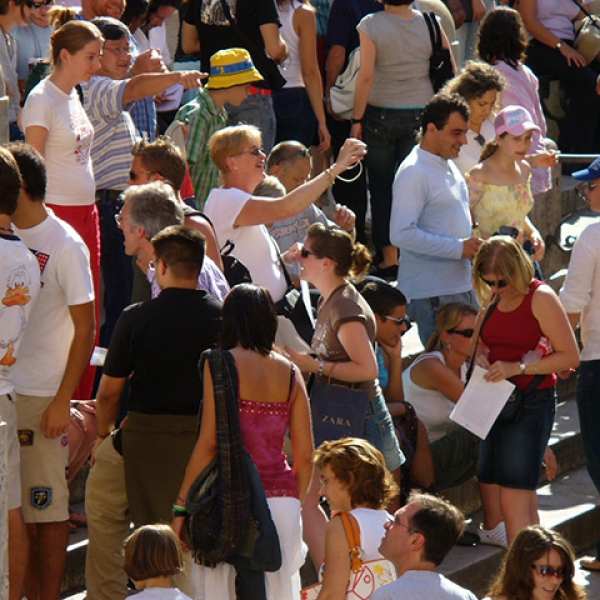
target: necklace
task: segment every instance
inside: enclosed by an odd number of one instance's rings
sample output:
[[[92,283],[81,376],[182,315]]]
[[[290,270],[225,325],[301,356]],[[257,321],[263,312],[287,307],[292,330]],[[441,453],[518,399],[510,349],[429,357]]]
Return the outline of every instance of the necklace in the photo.
[[[13,229],[0,226],[0,230],[3,231],[5,231],[11,233],[11,234],[14,233]]]

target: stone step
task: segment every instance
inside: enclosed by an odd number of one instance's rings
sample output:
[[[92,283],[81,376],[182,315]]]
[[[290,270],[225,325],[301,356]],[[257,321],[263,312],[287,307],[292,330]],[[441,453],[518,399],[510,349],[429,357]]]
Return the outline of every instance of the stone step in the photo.
[[[599,497],[584,467],[579,467],[560,474],[555,480],[540,487],[538,491],[540,519],[542,525],[557,530],[571,542],[577,551],[582,551],[593,545],[600,537],[600,514]],[[480,545],[476,547],[455,547],[441,567],[440,571],[461,585],[471,590],[481,598],[486,592],[490,581],[500,566],[505,551],[497,547]],[[483,515],[479,512],[474,514],[469,529],[475,531]]]

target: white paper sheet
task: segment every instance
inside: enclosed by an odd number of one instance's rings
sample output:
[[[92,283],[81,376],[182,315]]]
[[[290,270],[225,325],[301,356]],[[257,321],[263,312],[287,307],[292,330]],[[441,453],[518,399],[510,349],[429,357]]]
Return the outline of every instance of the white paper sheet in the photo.
[[[312,354],[313,352],[312,348],[300,337],[291,321],[282,315],[277,316],[278,325],[275,340],[275,345],[282,349],[286,346],[297,352]]]
[[[488,382],[483,378],[487,371],[479,366],[475,366],[470,380],[450,415],[450,418],[482,439],[486,438],[493,424],[512,392],[515,386],[506,379],[499,382]]]

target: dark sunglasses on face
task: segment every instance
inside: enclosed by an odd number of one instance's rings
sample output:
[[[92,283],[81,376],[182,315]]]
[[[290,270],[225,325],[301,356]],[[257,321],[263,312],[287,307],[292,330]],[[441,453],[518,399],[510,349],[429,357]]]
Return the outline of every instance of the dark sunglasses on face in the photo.
[[[481,276],[480,275],[481,280],[489,287],[494,287],[498,289],[499,289],[503,288],[507,286],[507,284],[506,280],[502,279],[497,280],[495,281],[491,281],[487,280]]]
[[[468,339],[472,338],[475,330],[473,328],[470,328],[461,330],[453,329],[448,330],[448,333],[452,334],[456,334]]]
[[[135,171],[131,170],[129,172],[129,178],[134,182],[144,173],[151,175],[155,173],[154,171],[144,170],[136,173]]]
[[[309,257],[310,255],[314,256],[318,256],[313,252],[312,252],[303,247],[300,251],[301,257],[305,259]]]
[[[36,2],[30,1],[27,3],[30,9],[39,9],[44,6],[48,6],[52,4],[53,4],[54,0],[42,0],[42,2]]]
[[[548,577],[552,576],[560,578],[564,578],[567,569],[563,565],[563,567],[554,568],[548,565],[532,565],[532,569],[534,569],[537,573],[543,577]]]
[[[401,333],[401,337],[402,336],[410,330],[412,326],[412,323],[409,318],[403,317],[405,318],[396,318],[389,316],[383,316],[384,320],[389,320],[395,323],[399,326],[405,325],[406,329]]]

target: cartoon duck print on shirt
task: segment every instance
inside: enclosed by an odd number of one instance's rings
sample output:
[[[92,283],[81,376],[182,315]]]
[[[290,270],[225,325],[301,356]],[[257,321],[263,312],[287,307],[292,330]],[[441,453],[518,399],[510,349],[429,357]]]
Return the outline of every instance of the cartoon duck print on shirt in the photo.
[[[0,366],[11,367],[17,362],[14,353],[15,344],[22,334],[26,325],[25,307],[31,300],[29,288],[30,283],[30,276],[24,266],[19,266],[11,272],[6,281],[6,291],[0,303],[0,330],[2,334],[0,341]]]

